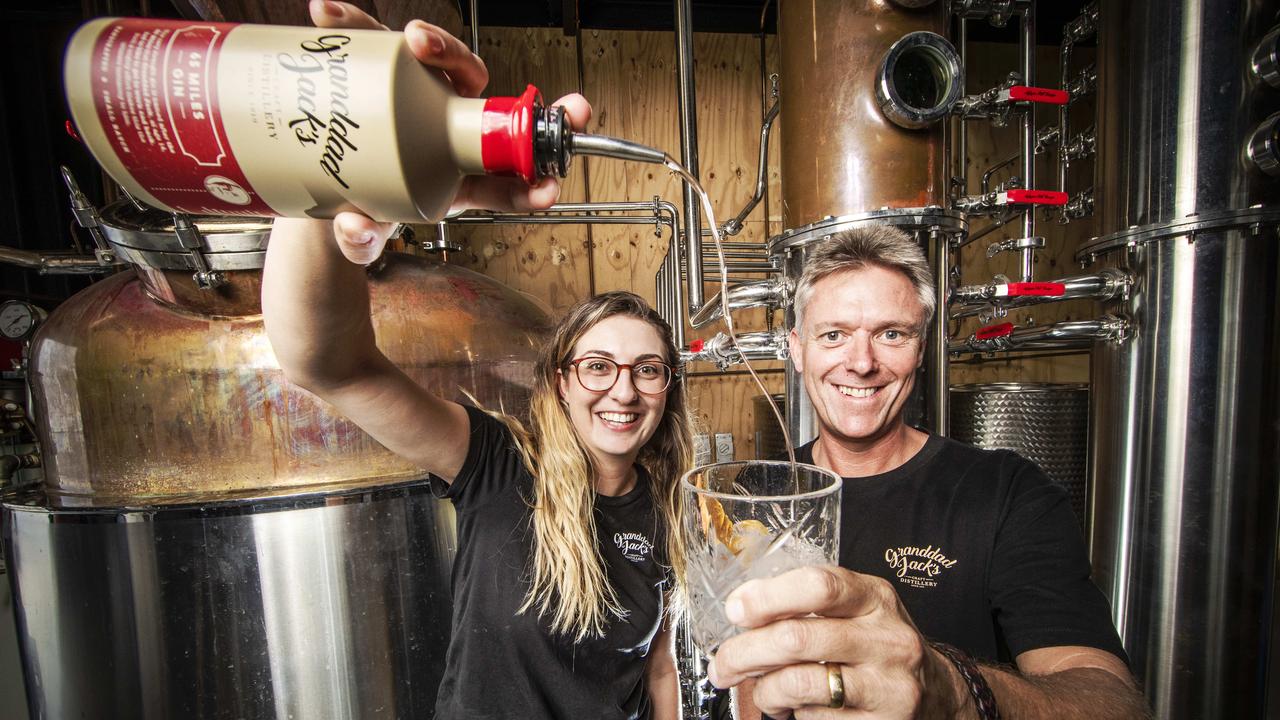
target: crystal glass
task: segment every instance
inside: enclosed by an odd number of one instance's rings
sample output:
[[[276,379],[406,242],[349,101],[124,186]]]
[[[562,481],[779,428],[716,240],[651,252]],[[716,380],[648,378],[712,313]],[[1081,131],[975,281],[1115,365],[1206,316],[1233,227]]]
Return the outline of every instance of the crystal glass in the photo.
[[[750,579],[771,577],[801,566],[836,564],[838,557],[841,477],[817,466],[781,461],[746,461],[714,464],[692,468],[680,481],[684,502],[681,526],[687,554],[686,575],[688,621],[695,642],[705,653],[713,653],[722,642],[741,630],[726,620],[723,601],[738,586]]]

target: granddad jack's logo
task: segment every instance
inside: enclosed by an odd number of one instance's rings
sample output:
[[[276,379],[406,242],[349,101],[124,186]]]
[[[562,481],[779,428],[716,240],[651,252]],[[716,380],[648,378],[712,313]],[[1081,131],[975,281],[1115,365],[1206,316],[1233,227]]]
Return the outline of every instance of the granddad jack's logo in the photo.
[[[958,560],[949,558],[938,548],[930,545],[923,548],[912,546],[885,549],[885,560],[900,582],[911,586],[924,588],[937,587],[938,577],[944,570],[952,568]]]

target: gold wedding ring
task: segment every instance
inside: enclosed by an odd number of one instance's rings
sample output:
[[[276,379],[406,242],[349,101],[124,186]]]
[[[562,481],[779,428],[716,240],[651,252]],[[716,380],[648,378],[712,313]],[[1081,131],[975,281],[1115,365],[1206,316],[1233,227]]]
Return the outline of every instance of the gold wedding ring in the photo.
[[[826,666],[830,698],[828,705],[829,708],[840,708],[844,706],[845,692],[842,674],[842,665],[837,662],[828,662]]]

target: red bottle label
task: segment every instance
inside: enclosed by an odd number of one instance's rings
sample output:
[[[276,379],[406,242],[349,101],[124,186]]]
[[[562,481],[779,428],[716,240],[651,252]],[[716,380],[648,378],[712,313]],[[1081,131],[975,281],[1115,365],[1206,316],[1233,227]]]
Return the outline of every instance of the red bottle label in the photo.
[[[277,214],[255,192],[232,153],[219,111],[217,92],[217,61],[220,48],[235,24],[131,19],[114,21],[98,38],[94,46],[92,88],[97,114],[119,160],[138,183],[164,204],[193,214],[270,215]]]

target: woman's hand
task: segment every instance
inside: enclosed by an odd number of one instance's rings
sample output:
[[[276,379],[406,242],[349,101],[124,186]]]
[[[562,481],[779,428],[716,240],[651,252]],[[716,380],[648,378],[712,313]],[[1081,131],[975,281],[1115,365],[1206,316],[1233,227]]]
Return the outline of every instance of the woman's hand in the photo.
[[[482,60],[449,32],[420,20],[414,20],[406,25],[404,32],[408,46],[416,58],[425,65],[443,70],[461,97],[478,97],[488,82],[488,72]],[[516,211],[545,209],[555,202],[561,190],[557,178],[545,178],[532,187],[519,178],[471,176],[464,179],[451,210],[458,211],[470,208]],[[359,264],[368,264],[380,255],[395,224],[379,223],[360,213],[344,212],[334,217],[333,226],[339,248],[348,259]],[[389,29],[363,11],[347,3],[330,0],[312,0],[309,7],[312,20],[318,27],[338,28]],[[575,93],[561,98],[553,104],[564,107],[571,126],[576,130],[584,130],[590,118],[592,108],[582,96]]]

